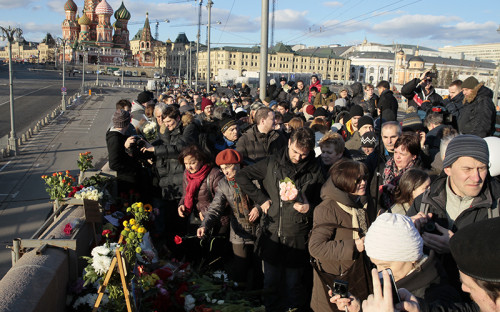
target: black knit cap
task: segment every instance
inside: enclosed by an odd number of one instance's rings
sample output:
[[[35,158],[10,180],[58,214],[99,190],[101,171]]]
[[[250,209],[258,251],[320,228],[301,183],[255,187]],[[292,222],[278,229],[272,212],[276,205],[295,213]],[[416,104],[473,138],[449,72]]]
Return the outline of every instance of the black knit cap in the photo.
[[[137,102],[141,104],[148,102],[152,99],[151,93],[147,91],[142,91],[144,92],[139,93],[137,98]]]
[[[464,88],[470,89],[474,89],[479,83],[479,82],[475,77],[471,76],[467,78],[463,81],[463,82],[461,87]]]
[[[458,158],[463,157],[471,157],[479,161],[484,164],[489,166],[489,151],[487,143],[484,139],[474,135],[459,135],[451,140],[446,149],[445,157],[443,161],[443,168],[450,167]]]
[[[318,107],[315,111],[313,115],[313,117],[316,117],[314,118],[321,116],[326,117],[328,115],[326,110],[322,107]]]
[[[365,125],[369,125],[374,126],[374,122],[372,118],[370,116],[364,115],[358,121],[358,127],[356,128],[360,129],[360,128]]]
[[[361,137],[361,147],[369,147],[374,148],[376,145],[377,140],[376,137],[375,132],[365,132]]]
[[[500,261],[500,219],[499,217],[477,222],[466,226],[453,235],[449,242],[451,253],[460,271],[473,278],[489,282],[500,283],[500,271],[499,267]]]
[[[364,114],[363,108],[359,105],[355,105],[353,106],[352,106],[349,112],[351,118],[357,116],[363,116]]]
[[[419,115],[415,112],[413,113],[407,113],[403,119],[402,128],[403,131],[424,131],[424,127],[421,119]]]
[[[229,117],[226,117],[221,120],[220,119],[219,126],[221,130],[221,133],[223,133],[227,131],[230,127],[237,124],[235,120],[233,118]]]

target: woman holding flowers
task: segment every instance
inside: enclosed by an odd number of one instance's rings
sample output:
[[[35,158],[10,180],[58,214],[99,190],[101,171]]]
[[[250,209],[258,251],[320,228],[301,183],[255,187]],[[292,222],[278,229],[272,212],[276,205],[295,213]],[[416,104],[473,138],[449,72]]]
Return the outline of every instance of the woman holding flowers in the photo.
[[[314,260],[315,268],[313,290],[311,302],[311,308],[315,311],[337,311],[336,306],[330,305],[327,286],[331,287],[334,279],[343,280],[349,283],[349,291],[361,299],[366,299],[371,284],[370,273],[364,250],[364,236],[371,223],[376,218],[376,213],[371,201],[366,194],[367,167],[362,163],[348,159],[342,159],[334,163],[330,170],[330,177],[325,183],[321,191],[321,204],[317,206],[314,212],[313,225],[309,241],[309,251]]]
[[[231,240],[234,255],[231,280],[240,283],[246,283],[254,263],[253,251],[257,227],[257,223],[260,213],[258,208],[254,206],[252,201],[242,191],[235,179],[236,173],[240,170],[241,156],[236,150],[230,149],[225,149],[218,154],[215,161],[225,175],[219,182],[217,191],[213,200],[209,207],[204,219],[197,231],[197,236],[201,238],[208,232],[218,225],[227,205],[231,208],[230,221],[230,242]]]

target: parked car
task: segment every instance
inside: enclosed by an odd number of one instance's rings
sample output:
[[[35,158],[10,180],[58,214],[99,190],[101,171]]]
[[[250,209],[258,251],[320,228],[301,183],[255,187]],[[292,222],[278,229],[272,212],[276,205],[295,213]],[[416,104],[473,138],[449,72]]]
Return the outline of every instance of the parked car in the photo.
[[[130,77],[131,75],[132,77],[132,72],[128,70],[124,72],[124,76]]]
[[[160,79],[161,77],[160,73],[159,72],[155,72],[153,78],[156,79]]]
[[[141,72],[141,76],[147,76],[146,72]]]
[[[139,75],[138,71],[132,71],[132,76],[134,77],[138,77]]]
[[[122,71],[118,70],[117,70],[113,72],[113,75],[116,76],[121,76],[122,75]]]

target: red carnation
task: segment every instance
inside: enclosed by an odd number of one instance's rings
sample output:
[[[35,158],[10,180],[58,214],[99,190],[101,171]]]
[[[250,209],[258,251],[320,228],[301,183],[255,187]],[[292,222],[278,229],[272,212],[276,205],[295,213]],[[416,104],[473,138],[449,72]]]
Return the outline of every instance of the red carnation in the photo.
[[[181,239],[183,238],[177,235],[174,237],[174,241],[177,245],[182,244],[183,240]]]
[[[112,233],[111,230],[105,230],[102,232],[102,236],[106,236]]]

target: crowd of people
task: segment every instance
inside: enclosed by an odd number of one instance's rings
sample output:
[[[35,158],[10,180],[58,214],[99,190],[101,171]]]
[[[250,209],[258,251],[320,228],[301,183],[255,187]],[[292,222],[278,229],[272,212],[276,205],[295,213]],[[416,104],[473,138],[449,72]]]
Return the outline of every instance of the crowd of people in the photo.
[[[199,243],[181,249],[174,242],[174,235],[191,235],[202,239],[216,235],[226,237],[228,242],[224,260],[230,269],[229,277],[247,290],[262,289],[262,302],[268,311],[397,311],[500,311],[500,183],[497,177],[500,173],[494,154],[500,146],[496,110],[492,98],[493,92],[473,77],[450,83],[448,96],[443,99],[432,86],[432,74],[428,71],[403,86],[400,94],[408,100],[408,109],[403,111],[388,81],[381,81],[376,85],[356,83],[334,92],[314,74],[308,87],[304,81],[270,80],[263,100],[251,95],[254,90],[243,84],[241,89],[207,93],[194,91],[187,86],[168,89],[156,98],[152,92],[143,91],[131,102],[125,99],[118,102],[106,137],[110,168],[117,172],[118,192],[136,191],[161,212],[151,231],[157,243],[176,256],[196,261],[200,256]],[[393,282],[398,292],[390,290]]]

